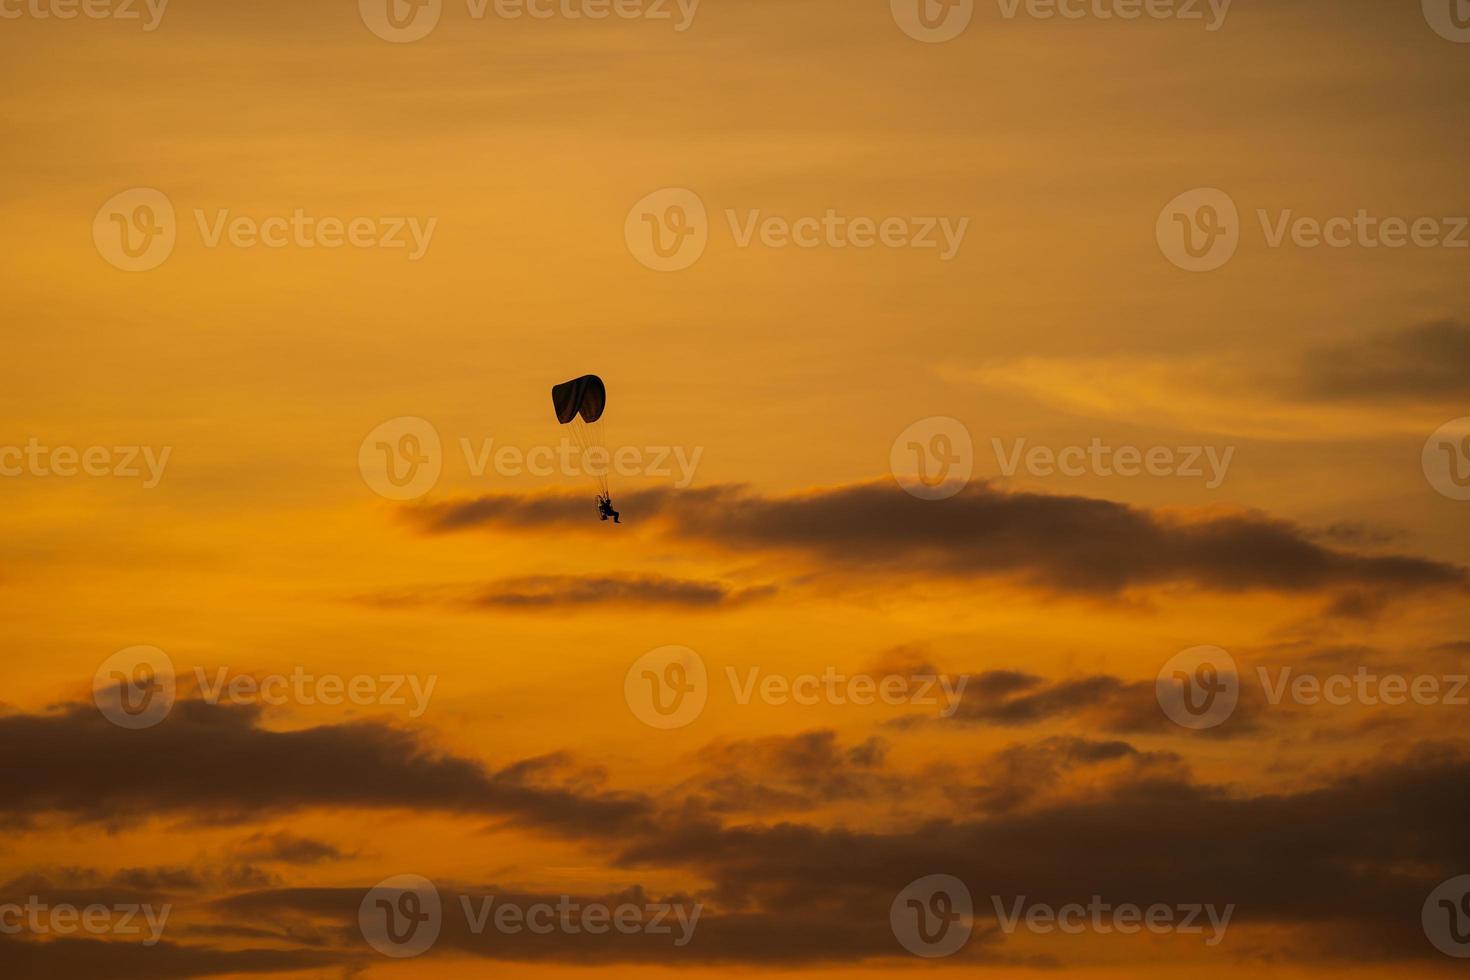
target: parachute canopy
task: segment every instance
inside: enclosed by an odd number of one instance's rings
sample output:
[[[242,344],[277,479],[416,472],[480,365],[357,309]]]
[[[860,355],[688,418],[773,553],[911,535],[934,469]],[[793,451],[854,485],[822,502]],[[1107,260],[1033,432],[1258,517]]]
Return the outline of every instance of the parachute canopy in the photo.
[[[552,391],[553,404],[559,424],[568,427],[580,451],[579,469],[595,483],[601,496],[605,498],[609,495],[608,476],[608,458],[604,425],[601,420],[605,411],[607,395],[604,381],[596,375],[588,375],[555,386]]]
[[[597,423],[605,411],[607,394],[603,380],[595,375],[588,375],[555,386],[552,391],[552,398],[558,421],[563,425],[569,424],[579,417],[587,424]]]

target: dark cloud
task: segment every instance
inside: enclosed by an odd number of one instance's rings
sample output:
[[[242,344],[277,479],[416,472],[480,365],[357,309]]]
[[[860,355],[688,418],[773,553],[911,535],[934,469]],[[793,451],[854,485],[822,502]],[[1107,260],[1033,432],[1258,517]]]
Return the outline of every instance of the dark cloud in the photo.
[[[1470,395],[1470,325],[1448,320],[1379,333],[1361,342],[1334,346],[1312,352],[1304,361],[1301,371],[1302,390],[1308,397],[1335,400],[1360,400],[1446,398],[1463,399]]]
[[[0,885],[0,903],[24,902],[32,896],[41,897],[49,905],[70,905],[78,907],[156,904],[166,901],[172,891],[192,891],[202,887],[203,882],[193,874],[172,869],[137,869],[111,874],[93,868],[47,868],[31,870]]]
[[[452,587],[401,591],[364,596],[358,601],[382,608],[409,608],[429,605],[448,608],[523,612],[552,611],[562,613],[580,608],[631,609],[663,607],[708,610],[735,607],[776,594],[777,588],[769,585],[742,587],[718,581],[680,579],[656,575],[619,574],[615,575],[548,575],[511,578],[472,588]]]
[[[1318,539],[1328,541],[1337,546],[1357,548],[1386,546],[1407,538],[1406,532],[1401,528],[1358,522],[1336,522],[1317,531],[1315,535]]]
[[[992,916],[987,896],[1021,896],[1054,906],[1101,896],[1109,902],[1235,905],[1239,926],[1305,924],[1345,930],[1364,922],[1382,938],[1377,952],[1385,956],[1438,956],[1423,940],[1418,917],[1424,899],[1438,883],[1470,867],[1470,838],[1462,830],[1470,809],[1470,760],[1460,748],[1424,745],[1405,757],[1384,760],[1315,787],[1287,793],[1247,795],[1193,783],[1166,768],[1093,798],[1065,800],[981,818],[945,819],[885,832],[791,824],[729,826],[710,820],[690,821],[630,846],[621,857],[628,866],[673,864],[697,870],[714,883],[713,894],[728,907],[754,907],[767,911],[821,907],[840,896],[847,907],[873,914],[911,880],[936,871],[957,876],[977,891],[977,915]],[[1079,765],[1130,757],[1132,749],[1106,743],[1045,748]]]
[[[1377,619],[1389,605],[1389,597],[1380,592],[1371,592],[1360,589],[1349,589],[1334,597],[1324,611],[1327,616],[1342,619],[1370,621]]]
[[[0,935],[0,958],[7,980],[173,980],[229,974],[266,974],[341,966],[345,959],[339,954],[302,950],[249,949],[221,949],[178,945],[165,940],[149,947],[140,943],[64,938],[44,942],[11,939]]]
[[[1135,702],[1152,702],[1155,697],[1154,686],[1138,683],[1128,684],[1115,677],[1095,676],[1051,682],[1029,677],[1024,682],[1010,671],[997,676],[980,675],[974,695],[968,689],[954,717],[961,722],[1006,725],[1031,725],[1061,715],[1070,715],[1082,710],[1109,707],[1131,698]]]
[[[1254,512],[1239,511],[1186,514],[1146,510],[1096,499],[1007,492],[979,482],[947,501],[916,500],[887,480],[777,497],[763,496],[737,485],[688,490],[650,489],[627,495],[625,509],[665,533],[731,550],[766,549],[793,553],[824,564],[830,574],[920,572],[950,576],[1007,578],[1050,591],[1111,596],[1133,589],[1180,584],[1224,592],[1263,590],[1397,595],[1435,589],[1465,590],[1470,579],[1462,567],[1410,556],[1355,553],[1326,546],[1299,526]],[[576,527],[583,518],[576,497],[497,495],[472,500],[417,507],[404,513],[427,534],[476,528]]]
[[[171,897],[204,893],[211,890],[235,890],[273,884],[272,878],[251,864],[202,862],[195,866],[128,867],[111,871],[87,867],[35,867],[23,875],[0,886],[0,897],[14,898],[31,894],[48,896],[51,900],[75,905],[161,902]]]
[[[788,908],[777,911],[718,909],[689,894],[654,895],[637,886],[615,892],[580,894],[534,893],[491,886],[435,882],[443,911],[441,932],[427,959],[456,953],[509,962],[564,962],[603,966],[626,963],[702,966],[725,963],[758,966],[793,966],[855,962],[906,955],[887,928],[890,897],[879,906],[862,903],[858,915],[835,895],[805,908]],[[365,888],[303,888],[265,891],[236,896],[216,904],[220,912],[274,922],[313,920],[339,937],[344,944],[362,944],[356,923]],[[677,911],[647,915],[642,921],[667,931],[625,934],[611,928],[601,934],[555,927],[549,934],[537,934],[526,928],[497,930],[493,911],[506,905],[526,909],[535,905],[572,908],[665,905]],[[999,945],[997,931],[981,925],[965,958],[1013,963],[1036,963],[1035,957],[1012,957]],[[692,929],[682,927],[678,918],[680,910]],[[680,946],[674,941],[683,935],[689,940]]]
[[[771,813],[806,810],[840,801],[886,798],[899,794],[903,781],[883,770],[890,745],[882,738],[871,738],[852,746],[841,745],[834,731],[822,730],[794,735],[716,741],[703,747],[695,756],[702,773],[679,788],[677,795],[691,797],[690,801],[715,813]]]
[[[330,843],[285,832],[255,834],[238,843],[233,850],[242,859],[273,863],[305,865],[341,860],[350,856]]]
[[[948,783],[950,799],[967,810],[1001,814],[1044,803],[1054,805],[1060,799],[1079,799],[1104,793],[1116,794],[1131,786],[1162,779],[1181,780],[1188,774],[1179,755],[1169,752],[1144,752],[1125,741],[1091,739],[1074,736],[1055,736],[1033,743],[1012,745],[992,755],[976,772],[977,783],[955,780]],[[1085,782],[1070,779],[1074,775],[1081,775]]]
[[[560,834],[624,827],[646,818],[649,804],[636,796],[588,792],[554,783],[546,767],[511,766],[494,772],[476,761],[434,751],[418,735],[379,722],[358,722],[278,732],[262,727],[259,709],[189,700],[177,703],[168,717],[156,727],[131,732],[110,724],[92,705],[73,705],[51,714],[0,716],[0,743],[8,747],[0,759],[0,814],[23,817],[51,812],[94,823],[136,819],[175,812],[198,819],[234,822],[307,807],[401,808],[492,815]]]
[[[1006,941],[994,930],[991,895],[1057,905],[1100,896],[1112,903],[1233,905],[1236,931],[1219,953],[1232,961],[1266,954],[1259,937],[1237,932],[1258,925],[1289,926],[1313,938],[1314,958],[1394,960],[1428,959],[1439,956],[1424,943],[1417,916],[1425,894],[1470,856],[1453,828],[1464,810],[1467,769],[1463,758],[1425,758],[1364,771],[1313,790],[1286,795],[1237,796],[1165,776],[1098,799],[978,820],[944,821],[886,834],[791,824],[744,826],[692,821],[663,829],[624,856],[629,860],[697,870],[716,884],[689,945],[676,948],[668,936],[473,932],[461,904],[557,905],[563,896],[439,883],[447,917],[435,955],[453,951],[513,962],[801,964],[862,961],[902,955],[887,929],[888,905],[908,882],[927,873],[949,873],[969,883],[977,901],[977,940],[961,958],[1007,962]],[[316,889],[261,891],[220,902],[220,910],[252,920],[319,920],[349,943],[363,889]],[[1080,766],[1137,758],[1136,749],[1107,742],[1047,748]],[[649,899],[637,888],[618,893],[568,897],[576,905],[652,901],[693,902],[688,895]],[[1359,937],[1334,951],[1332,936]]]
[[[881,652],[869,666],[865,672],[875,677],[882,677],[892,675],[912,677],[919,676],[939,676],[942,672],[935,664],[931,651],[926,646],[919,644],[908,644],[887,649]]]
[[[1010,727],[1032,726],[1060,719],[1082,720],[1089,728],[1115,733],[1171,733],[1172,725],[1158,705],[1155,682],[1131,681],[1103,674],[1052,680],[1012,670],[994,670],[968,675],[957,708],[948,717],[916,714],[890,720],[884,727],[910,729],[922,726],[959,725]],[[1229,725],[1208,731],[1210,737],[1239,736],[1255,730],[1256,711],[1248,693],[1236,708]],[[950,684],[958,690],[958,678],[951,677]]]
[[[793,964],[861,961],[901,955],[887,927],[889,904],[906,884],[925,875],[945,872],[969,883],[977,898],[978,938],[964,957],[1008,963],[1007,941],[994,930],[991,895],[1056,905],[1100,896],[1110,902],[1236,905],[1236,924],[1355,931],[1362,956],[1392,959],[1431,955],[1411,943],[1424,897],[1437,883],[1470,866],[1470,756],[1457,745],[1425,745],[1314,785],[1280,793],[1245,793],[1192,781],[1179,756],[1113,739],[1049,736],[1035,743],[1010,746],[969,766],[897,771],[892,747],[877,739],[845,744],[829,731],[715,742],[700,754],[701,776],[658,800],[554,788],[574,762],[554,754],[493,772],[371,728],[349,728],[373,780],[321,749],[336,744],[337,729],[266,733],[250,713],[200,718],[197,704],[184,712],[187,728],[155,743],[143,732],[118,732],[132,765],[123,767],[106,737],[75,714],[4,719],[4,724],[48,722],[49,762],[90,799],[80,816],[102,809],[239,813],[315,804],[367,808],[395,805],[502,814],[525,823],[550,823],[627,871],[705,883],[692,897],[707,905],[691,944],[675,948],[667,936],[472,934],[457,899],[553,902],[560,897],[440,882],[452,915],[437,954],[453,950],[506,961]],[[117,974],[76,972],[99,951],[83,945],[50,952],[24,951],[30,977],[52,961],[53,977],[93,975],[184,977],[223,971],[259,972],[341,961],[364,952],[355,922],[363,888],[267,887],[239,893],[208,905],[218,924],[189,924],[182,936],[247,939],[242,923],[281,943],[316,951],[325,959],[227,959],[219,950],[164,946],[151,967],[148,950],[126,950]],[[1114,696],[1115,683],[1046,681],[1013,671],[977,676],[978,689],[1002,702],[994,717],[1027,721]],[[869,829],[761,819],[797,806],[856,800],[934,813],[933,819],[888,821]],[[133,895],[119,881],[183,888],[191,880],[164,869],[121,873],[100,892],[88,892],[85,875],[51,881],[84,901],[90,894]],[[235,789],[205,790],[176,739],[197,742],[202,758],[230,758]],[[38,788],[24,768],[0,773],[22,808],[71,798],[57,784]],[[276,738],[303,760],[315,789],[266,745]],[[262,835],[250,840],[260,851],[296,852],[301,840]],[[0,732],[22,757],[37,749],[13,729]],[[128,769],[128,779],[95,781],[101,768]],[[635,901],[637,889],[578,901]],[[1032,708],[1005,707],[1016,698],[1032,699]]]

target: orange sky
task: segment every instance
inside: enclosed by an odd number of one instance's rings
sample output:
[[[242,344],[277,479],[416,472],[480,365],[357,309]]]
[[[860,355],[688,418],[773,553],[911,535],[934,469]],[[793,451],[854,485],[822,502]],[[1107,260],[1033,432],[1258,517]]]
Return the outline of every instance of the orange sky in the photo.
[[[556,1],[518,19],[450,0],[421,6],[385,5],[119,1],[67,20],[65,0],[0,0],[6,297],[1,596],[13,657],[0,717],[10,760],[0,764],[0,955],[20,977],[663,975],[835,977],[855,971],[1089,975],[1433,976],[1456,969],[1419,922],[1430,891],[1470,869],[1464,829],[1470,744],[1454,689],[1468,653],[1470,280],[1466,33],[1436,4],[1311,0],[1165,5],[1179,16],[1122,18],[1128,0],[1064,3],[1078,18],[1035,16],[1046,4],[923,0],[950,40],[916,27],[917,0]],[[447,935],[427,955],[398,961],[374,952],[354,913],[369,888],[402,873],[431,879],[461,926],[458,896],[645,894],[705,908],[693,943]],[[514,474],[492,452],[559,446],[549,387],[590,371],[607,379],[606,444],[668,455],[668,471],[610,478],[623,526],[599,523],[584,476]],[[1234,904],[1226,938],[999,932],[991,900]],[[28,898],[173,906],[165,941],[5,933],[4,903]],[[935,963],[907,953],[887,913],[903,886],[934,873],[962,879],[976,903],[971,942]],[[1227,651],[1240,673],[1239,707],[1219,728],[1191,732],[1161,712],[1154,682],[1177,653],[1203,646]],[[180,681],[169,716],[141,731],[112,725],[93,700],[99,666],[139,645],[165,652]],[[748,678],[829,676],[967,684],[950,707],[739,695]],[[672,645],[704,664],[703,711],[668,731],[640,718],[641,657]],[[197,678],[374,678],[426,696],[331,704],[317,694],[213,704]],[[1435,704],[1271,702],[1272,682],[1358,674],[1438,680]],[[969,486],[939,501],[904,493],[902,461],[937,433],[962,434]],[[1171,201],[1196,230],[1223,193],[1234,252],[1204,272],[1182,269]],[[376,445],[432,432],[434,481],[384,496]],[[1092,445],[1199,460],[1200,472],[1119,474],[1081,451]],[[138,475],[59,475],[26,447],[99,455],[113,469],[137,446]],[[662,270],[647,229],[677,230],[682,213],[697,245]],[[1301,220],[1357,219],[1342,247],[1314,246]],[[1072,474],[1024,461],[1074,448]],[[1384,244],[1395,220],[1425,240]]]

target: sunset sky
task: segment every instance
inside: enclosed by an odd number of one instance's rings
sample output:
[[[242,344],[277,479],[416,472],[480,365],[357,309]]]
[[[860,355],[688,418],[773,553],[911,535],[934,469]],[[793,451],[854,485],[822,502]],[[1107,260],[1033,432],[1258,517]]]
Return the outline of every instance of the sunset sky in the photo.
[[[70,980],[583,977],[832,978],[851,975],[1400,977],[1463,974],[1469,939],[1470,802],[1470,3],[1460,0],[1061,1],[941,0],[254,0],[0,0],[4,317],[0,596],[10,651],[0,729],[0,977]],[[594,481],[561,465],[527,473],[517,460],[564,446],[549,389],[594,372],[610,393],[598,437],[636,463],[608,480],[621,526],[597,520]],[[691,934],[479,931],[464,913],[485,902],[700,910]],[[1110,904],[1231,910],[1224,932],[1039,931],[996,909]],[[405,875],[430,882],[444,908],[431,949],[387,952],[360,914]],[[34,928],[5,908],[169,909],[162,933]],[[942,950],[900,924],[933,911],[931,876],[962,883],[974,910],[949,924],[969,940]],[[119,708],[117,679],[157,680],[166,663],[173,695],[151,719]],[[1169,692],[1225,677],[1225,715],[1181,718]],[[899,692],[854,705],[855,688]]]

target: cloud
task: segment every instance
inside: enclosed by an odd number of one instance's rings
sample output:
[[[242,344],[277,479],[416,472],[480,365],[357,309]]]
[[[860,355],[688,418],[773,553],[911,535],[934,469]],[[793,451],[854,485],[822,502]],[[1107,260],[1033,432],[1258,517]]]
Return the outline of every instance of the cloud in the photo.
[[[1361,925],[1380,937],[1375,952],[1385,957],[1436,957],[1423,939],[1418,916],[1425,897],[1438,883],[1470,866],[1470,842],[1460,830],[1470,778],[1470,759],[1461,747],[1426,744],[1401,757],[1381,759],[1320,785],[1283,793],[1241,794],[1193,783],[1167,765],[1089,798],[1067,798],[979,817],[945,818],[886,831],[790,824],[729,826],[708,820],[691,821],[635,843],[621,857],[629,867],[678,865],[699,872],[714,883],[711,894],[728,907],[757,907],[768,913],[825,906],[838,900],[878,928],[885,903],[911,880],[928,873],[951,873],[978,891],[977,915],[992,915],[984,896],[1028,896],[1028,901],[1056,906],[1100,896],[1110,903],[1236,905],[1235,928],[1312,926],[1356,932]],[[1043,751],[1077,765],[1129,757],[1132,750],[1103,742],[1029,747],[1021,756]]]
[[[1316,531],[1314,537],[1342,547],[1383,547],[1405,539],[1408,535],[1404,529],[1379,525],[1343,521],[1334,523]]]
[[[345,961],[341,954],[304,950],[252,949],[223,949],[179,945],[165,940],[149,947],[138,943],[65,938],[41,942],[0,937],[0,962],[4,962],[6,980],[166,980],[232,974],[261,974],[308,970],[342,965]]]
[[[1054,736],[1032,743],[1011,745],[991,756],[979,769],[983,782],[976,784],[956,779],[950,782],[949,797],[957,806],[986,813],[1002,814],[1032,807],[1116,794],[1128,788],[1162,780],[1182,781],[1187,774],[1181,757],[1171,752],[1145,752],[1121,740],[1097,740],[1075,736]]]
[[[647,817],[648,803],[637,796],[590,792],[554,783],[546,766],[511,765],[495,772],[474,760],[435,751],[415,733],[379,722],[357,722],[286,731],[264,729],[258,708],[217,705],[187,699],[176,704],[167,719],[156,727],[132,732],[113,726],[92,705],[71,705],[50,714],[0,716],[0,743],[8,747],[0,761],[0,813],[21,818],[52,812],[87,822],[114,822],[173,812],[201,820],[234,822],[311,807],[401,808],[492,815],[560,834],[629,826]]]
[[[758,738],[717,740],[701,748],[695,758],[702,772],[677,789],[678,795],[690,798],[692,803],[716,813],[757,813],[769,816],[774,812],[807,810],[841,801],[871,799],[895,795],[901,784],[882,769],[890,746],[884,739],[874,737],[852,746],[842,746],[833,730],[818,730],[791,736],[766,736]]]
[[[1470,780],[1470,754],[1459,744],[1428,744],[1289,792],[1245,793],[1192,781],[1180,757],[1117,740],[1062,735],[1007,747],[974,764],[897,769],[896,749],[881,739],[842,743],[832,731],[716,741],[698,755],[696,777],[652,798],[567,788],[574,760],[558,755],[527,759],[496,771],[438,752],[396,730],[357,725],[283,732],[264,731],[254,713],[188,704],[180,728],[125,732],[75,711],[0,719],[12,756],[43,755],[59,775],[45,786],[7,760],[3,778],[10,810],[58,809],[91,820],[110,812],[252,815],[312,805],[368,809],[395,806],[502,815],[525,826],[546,826],[609,857],[611,867],[706,883],[692,896],[708,906],[688,947],[673,947],[665,936],[472,934],[459,914],[458,897],[556,901],[561,897],[441,881],[452,913],[443,948],[505,961],[786,964],[861,961],[901,955],[887,928],[889,904],[902,887],[922,875],[945,872],[971,884],[977,895],[978,935],[967,957],[1001,963],[1021,958],[994,929],[988,896],[1022,896],[1052,906],[1099,896],[1112,903],[1235,904],[1237,929],[1258,926],[1356,931],[1363,955],[1412,959],[1419,906],[1432,886],[1470,864],[1470,844],[1459,831]],[[280,943],[317,949],[326,959],[246,958],[233,967],[220,950],[165,946],[146,970],[146,951],[126,951],[120,976],[193,976],[219,969],[258,973],[338,961],[361,952],[355,917],[364,888],[256,887],[209,903],[218,924],[181,924],[185,935],[262,939],[238,932],[244,922]],[[1110,698],[1116,685],[1044,681],[1016,671],[996,671],[975,680],[995,717],[1022,723]],[[782,811],[853,801],[952,816],[881,821],[868,829],[769,819]],[[80,900],[99,892],[137,897],[122,881],[197,891],[193,878],[165,869],[138,869],[90,884],[85,874],[50,880]],[[31,977],[56,955],[58,977],[101,954],[94,945],[24,951]],[[258,854],[312,857],[335,847],[264,832],[244,842]],[[233,780],[204,780],[188,764],[190,751],[203,759],[231,758]],[[643,894],[636,888],[588,899],[610,901]],[[335,754],[344,738],[362,758]],[[1023,710],[1008,705],[1018,698],[1037,702]]]
[[[199,890],[205,883],[191,872],[172,868],[148,869],[131,869],[110,874],[93,868],[53,867],[31,870],[0,885],[0,903],[24,902],[31,896],[44,896],[48,904],[66,904],[83,907],[99,904],[108,906],[154,904],[174,892]]]
[[[1153,684],[1128,683],[1114,677],[1098,675],[1052,682],[1011,671],[981,673],[968,685],[959,707],[952,716],[957,723],[1011,726],[1033,725],[1056,717],[1072,715],[1084,711],[1108,712],[1116,718],[1131,719],[1138,714],[1137,705],[1147,706],[1151,717],[1158,717]],[[1111,728],[1129,728],[1133,724],[1115,721]]]
[[[692,610],[711,610],[735,607],[774,595],[778,589],[772,585],[741,587],[718,581],[680,579],[657,575],[617,574],[613,575],[545,575],[510,578],[475,587],[448,587],[379,593],[360,598],[360,602],[381,608],[410,608],[428,605],[466,610],[534,612],[543,611],[565,612],[578,609],[682,608]]]
[[[518,963],[561,962],[606,966],[619,963],[780,966],[859,962],[906,955],[889,931],[887,906],[867,910],[871,915],[848,915],[829,902],[777,911],[718,909],[689,894],[652,895],[639,886],[604,893],[560,894],[440,881],[435,883],[444,913],[438,939],[428,959],[447,953],[462,953],[493,960]],[[218,910],[243,918],[278,922],[311,921],[351,942],[365,888],[302,888],[269,890],[235,896],[217,903]],[[603,907],[667,905],[674,911],[647,915],[642,921],[658,930],[628,934],[611,927],[595,933],[579,926],[578,910],[594,905]],[[537,933],[526,927],[498,930],[494,911],[507,907],[527,908],[549,906],[551,929]],[[966,957],[1007,963],[1036,962],[1035,956],[1011,957],[996,941],[997,931],[981,926]],[[573,929],[562,927],[561,908],[572,916]],[[676,945],[675,940],[687,936],[687,943]]]
[[[1340,344],[1316,350],[1302,360],[1300,392],[1309,398],[1329,400],[1388,401],[1400,400],[1421,401],[1427,398],[1465,399],[1470,396],[1470,325],[1451,321],[1439,321],[1375,334],[1361,342]]]
[[[948,376],[996,390],[1017,392],[1045,405],[1097,422],[1102,419],[1267,440],[1369,438],[1425,435],[1423,419],[1397,409],[1407,405],[1426,405],[1443,411],[1463,402],[1470,389],[1470,325],[1455,321],[1441,321],[1387,330],[1329,346],[1300,350],[1264,365],[1259,358],[1222,351],[1203,357],[1169,359],[1111,358],[1023,358],[989,361],[977,367],[945,370]]]
[[[1172,734],[1177,730],[1158,705],[1155,681],[1128,680],[1108,675],[1089,675],[1051,680],[1015,671],[1001,670],[970,674],[956,710],[948,717],[914,714],[890,720],[884,726],[898,730],[948,725],[1014,727],[1035,726],[1064,719],[1076,721],[1087,729],[1119,734]],[[1198,733],[1205,738],[1236,738],[1254,734],[1260,729],[1262,698],[1255,686],[1243,686],[1229,724]]]
[[[989,804],[962,817],[865,830],[788,822],[730,824],[701,809],[674,808],[653,828],[622,838],[618,866],[678,871],[710,882],[702,892],[651,898],[638,886],[607,894],[562,895],[438,881],[446,916],[437,954],[454,951],[510,962],[810,964],[868,961],[903,955],[888,930],[889,905],[903,887],[921,876],[944,872],[967,883],[976,899],[977,937],[962,959],[1017,963],[1025,958],[995,927],[993,896],[1055,906],[1099,898],[1109,903],[1233,906],[1232,932],[1220,954],[1236,961],[1264,955],[1292,957],[1297,936],[1311,940],[1314,958],[1412,960],[1438,956],[1422,940],[1418,912],[1429,890],[1470,862],[1470,845],[1458,831],[1470,777],[1470,758],[1461,747],[1425,744],[1400,757],[1384,758],[1324,782],[1285,793],[1241,793],[1191,782],[1178,757],[1108,740],[1052,738],[1006,748],[982,765],[987,778],[956,798]],[[500,905],[704,903],[691,943],[677,948],[669,936],[473,931],[463,903],[482,911],[487,898]],[[309,923],[312,932],[350,945],[364,888],[273,888],[232,896],[214,904],[219,913],[252,922]],[[753,740],[758,755],[790,758],[793,774],[830,760],[880,771],[889,767],[862,747],[842,750],[826,732],[789,740]],[[1055,777],[1075,774],[1081,786],[1105,771],[1118,776],[1084,792],[1048,795],[1044,786]],[[1087,956],[1085,945],[1052,944],[1052,957]],[[887,790],[896,801],[913,796],[913,779]],[[1148,947],[1134,947],[1140,962],[1152,954]],[[1357,937],[1334,950],[1331,938]]]
[[[1359,553],[1326,546],[1302,527],[1252,511],[1181,512],[1149,510],[1092,498],[1007,492],[979,482],[947,501],[915,500],[890,481],[874,481],[781,496],[764,496],[741,486],[725,485],[686,491],[648,489],[628,495],[626,508],[667,535],[741,552],[760,549],[791,553],[817,564],[835,578],[850,573],[925,572],[941,576],[1006,579],[1051,592],[1113,596],[1135,589],[1181,584],[1221,592],[1268,590],[1297,593],[1348,590],[1384,596],[1439,589],[1464,590],[1470,580],[1462,567],[1418,557]],[[405,515],[426,533],[445,533],[476,528],[517,529],[577,526],[582,517],[572,496],[502,494],[412,508]]]
[[[49,901],[79,906],[154,903],[179,894],[203,893],[210,890],[261,887],[272,883],[271,878],[250,865],[233,864],[221,866],[211,862],[200,862],[194,866],[127,867],[110,871],[89,867],[39,867],[0,885],[0,900],[22,900],[29,895],[45,895]]]
[[[307,865],[342,860],[350,856],[330,843],[285,832],[258,833],[238,843],[234,849],[237,856],[243,859],[272,863]]]

